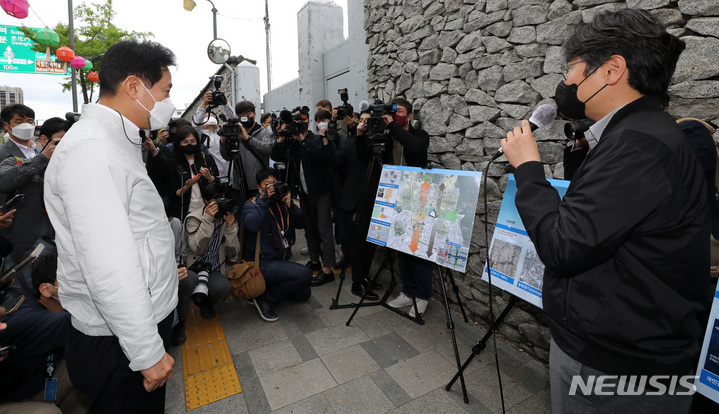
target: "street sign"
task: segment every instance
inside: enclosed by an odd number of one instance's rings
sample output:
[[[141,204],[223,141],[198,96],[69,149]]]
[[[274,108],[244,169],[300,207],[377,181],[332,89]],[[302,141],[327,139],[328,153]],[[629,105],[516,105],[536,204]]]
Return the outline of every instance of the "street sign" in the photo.
[[[70,69],[67,63],[58,60],[55,55],[51,55],[49,61],[46,61],[46,54],[32,50],[35,43],[24,35],[16,26],[0,25],[0,73],[50,74],[70,76]]]

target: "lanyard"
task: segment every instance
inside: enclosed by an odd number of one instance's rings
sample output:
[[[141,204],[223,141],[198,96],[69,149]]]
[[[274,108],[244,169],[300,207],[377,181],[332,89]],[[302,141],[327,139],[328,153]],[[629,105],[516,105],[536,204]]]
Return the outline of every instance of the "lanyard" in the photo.
[[[273,217],[277,225],[277,227],[280,231],[280,234],[283,239],[285,237],[285,233],[289,228],[289,212],[288,210],[287,220],[287,224],[285,225],[284,215],[283,214],[281,208],[278,203],[274,202],[278,206],[278,210],[280,215],[280,221],[278,221],[270,205],[269,209],[270,213]]]
[[[49,379],[52,378],[52,375],[54,371],[54,358],[53,354],[49,354],[47,360],[47,367],[46,371]]]

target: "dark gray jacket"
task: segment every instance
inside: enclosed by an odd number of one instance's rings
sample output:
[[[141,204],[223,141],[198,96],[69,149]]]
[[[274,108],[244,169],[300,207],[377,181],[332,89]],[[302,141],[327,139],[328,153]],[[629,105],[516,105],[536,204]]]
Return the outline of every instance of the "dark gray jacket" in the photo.
[[[16,194],[24,194],[26,198],[17,206],[17,210],[13,217],[13,223],[2,233],[13,245],[12,258],[16,261],[20,260],[28,250],[32,248],[36,241],[43,236],[48,236],[52,237],[53,233],[43,202],[43,175],[49,162],[48,158],[40,154],[28,160],[14,142],[8,141],[0,147],[0,202],[4,203]]]

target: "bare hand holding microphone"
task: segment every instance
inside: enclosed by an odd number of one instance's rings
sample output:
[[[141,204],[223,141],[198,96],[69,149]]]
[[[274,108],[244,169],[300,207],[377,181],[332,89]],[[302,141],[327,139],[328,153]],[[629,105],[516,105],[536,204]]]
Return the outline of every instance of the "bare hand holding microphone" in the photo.
[[[507,159],[514,168],[526,162],[533,161],[541,161],[537,144],[534,138],[533,131],[539,128],[550,125],[555,119],[557,115],[557,109],[550,104],[545,104],[538,107],[532,114],[529,120],[523,120],[521,127],[517,127],[512,131],[508,132],[506,138],[501,139],[500,143],[502,148],[492,157],[492,161],[498,158],[503,154],[506,155]]]

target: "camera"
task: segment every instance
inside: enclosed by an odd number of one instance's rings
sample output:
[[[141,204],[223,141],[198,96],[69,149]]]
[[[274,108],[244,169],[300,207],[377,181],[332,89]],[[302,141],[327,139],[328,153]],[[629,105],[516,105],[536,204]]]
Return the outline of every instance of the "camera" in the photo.
[[[170,143],[175,142],[178,129],[182,126],[191,126],[190,122],[182,118],[177,118],[169,121],[167,128],[168,134],[167,142]]]
[[[220,89],[223,80],[224,80],[223,76],[219,75],[215,75],[210,78],[214,81],[213,82],[215,89],[212,93],[212,99],[210,103],[211,106],[223,106],[227,104],[227,99],[224,93]]]
[[[286,168],[285,164],[281,162],[276,162],[273,167],[274,172],[274,176],[276,180],[272,185],[275,191],[273,195],[267,199],[279,202],[290,192],[289,185],[284,181],[285,179]]]
[[[209,290],[208,286],[209,280],[209,275],[212,269],[209,263],[195,262],[190,268],[189,270],[196,272],[198,276],[198,283],[193,292],[191,298],[198,307],[202,307],[210,305],[210,302],[208,294]]]
[[[223,197],[219,197],[213,200],[218,205],[218,210],[214,217],[218,218],[222,218],[228,213],[236,214],[238,210],[237,202],[233,199]]]
[[[395,104],[384,103],[376,98],[375,103],[370,106],[370,117],[365,122],[367,131],[374,134],[380,134],[384,132],[387,126],[387,125],[383,117],[385,115],[395,115],[398,106]]]
[[[347,88],[343,88],[338,90],[338,94],[339,94],[343,104],[337,108],[337,117],[342,119],[346,116],[352,116],[354,112],[353,106],[348,103],[349,96]]]
[[[309,116],[309,109],[306,105],[302,107],[297,107],[291,112],[285,109],[280,112],[279,118],[277,135],[281,137],[292,136],[302,134],[308,130]],[[282,129],[282,125],[286,125],[286,128]]]
[[[325,132],[325,138],[329,141],[333,141],[338,138],[338,134],[337,123],[334,121],[330,121]]]
[[[565,124],[564,128],[564,132],[566,137],[571,140],[577,140],[585,137],[585,133],[595,122],[590,119],[583,119],[585,120],[574,121],[570,121]]]

